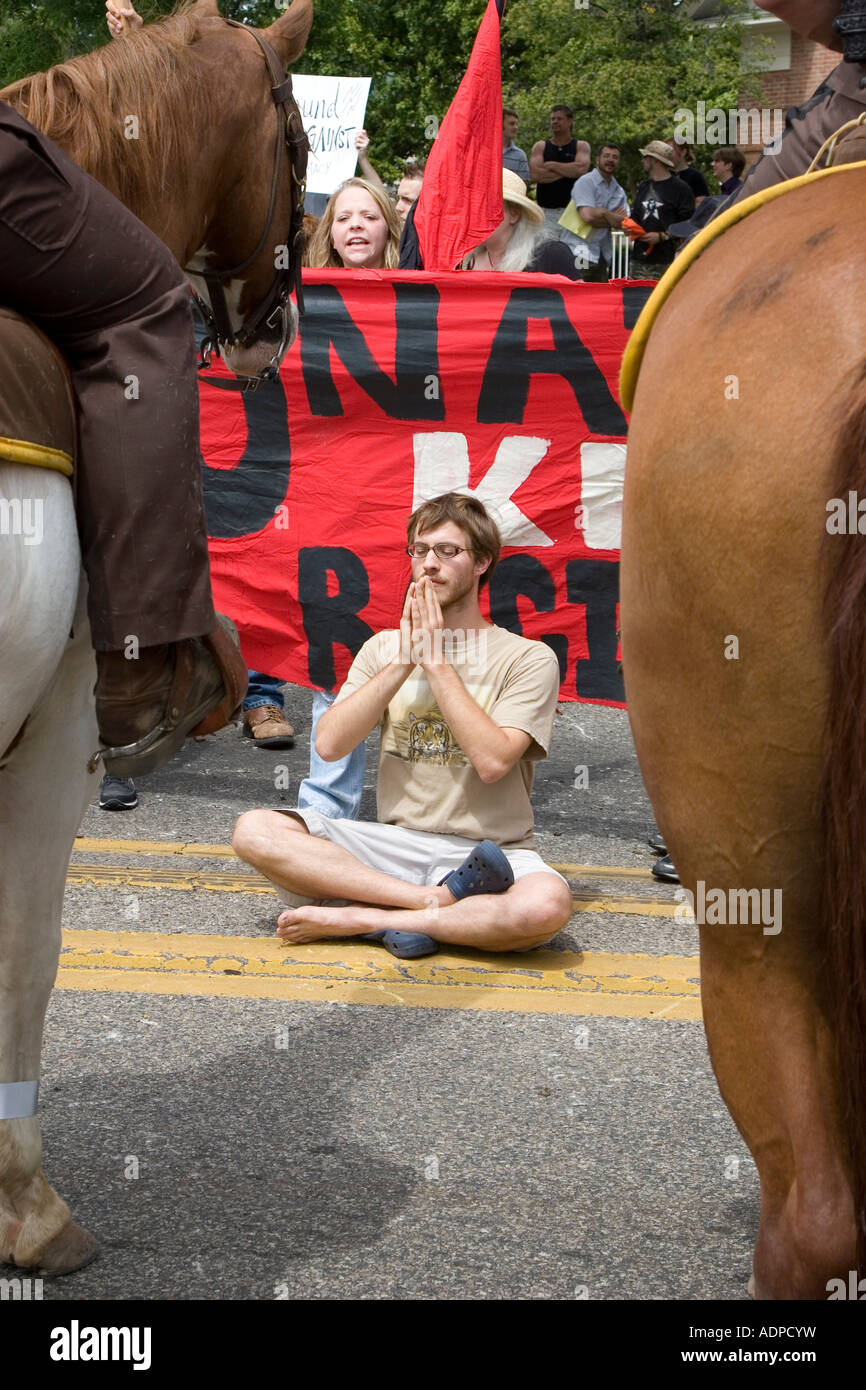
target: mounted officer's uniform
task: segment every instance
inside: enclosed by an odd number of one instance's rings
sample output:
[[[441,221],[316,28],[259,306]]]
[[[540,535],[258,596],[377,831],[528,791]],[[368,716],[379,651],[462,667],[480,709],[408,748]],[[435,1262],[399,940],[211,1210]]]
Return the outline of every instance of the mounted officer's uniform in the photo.
[[[839,0],[839,11],[834,26],[844,45],[844,58],[820,85],[807,103],[787,111],[784,134],[778,146],[774,143],[767,147],[745,179],[743,186],[725,206],[731,206],[774,184],[805,173],[824,142],[849,122],[862,118],[866,121],[866,35],[866,0]],[[866,150],[861,144],[861,152],[853,157],[866,158]]]

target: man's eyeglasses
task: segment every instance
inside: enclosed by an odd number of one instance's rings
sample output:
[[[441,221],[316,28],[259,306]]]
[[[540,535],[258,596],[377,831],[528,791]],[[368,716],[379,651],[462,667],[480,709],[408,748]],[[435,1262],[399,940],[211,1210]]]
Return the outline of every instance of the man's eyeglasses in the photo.
[[[467,552],[467,548],[450,543],[438,543],[431,547],[423,543],[417,543],[406,546],[406,552],[411,558],[424,559],[431,549],[439,559],[453,559],[457,554]]]

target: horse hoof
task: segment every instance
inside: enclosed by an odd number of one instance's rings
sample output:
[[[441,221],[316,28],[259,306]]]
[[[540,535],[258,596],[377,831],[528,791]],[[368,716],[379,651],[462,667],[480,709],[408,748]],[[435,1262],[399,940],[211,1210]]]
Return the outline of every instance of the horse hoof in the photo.
[[[754,1300],[756,1296],[755,1287],[755,1281],[754,1274],[752,1274],[749,1279],[747,1287],[747,1293],[749,1297]]]
[[[84,1229],[71,1220],[58,1232],[44,1248],[38,1258],[39,1271],[49,1274],[66,1274],[80,1269],[92,1262],[100,1252],[99,1243]]]

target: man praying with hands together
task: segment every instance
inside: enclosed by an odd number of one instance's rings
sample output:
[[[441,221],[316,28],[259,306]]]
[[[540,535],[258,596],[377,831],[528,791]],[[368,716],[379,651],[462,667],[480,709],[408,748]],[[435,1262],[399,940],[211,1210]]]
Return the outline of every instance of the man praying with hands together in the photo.
[[[382,631],[364,643],[335,702],[319,723],[316,749],[327,762],[339,759],[381,726],[376,822],[331,819],[312,810],[252,810],[239,816],[233,842],[237,853],[275,884],[290,908],[279,916],[277,934],[294,943],[354,935],[377,941],[402,958],[431,954],[441,941],[496,952],[523,950],[548,942],[570,920],[571,894],[567,882],[534,851],[530,796],[535,764],[549,749],[560,679],[558,661],[550,648],[485,621],[477,598],[499,558],[500,533],[480,502],[450,492],[421,505],[408,520],[408,536],[412,573],[399,630]]]

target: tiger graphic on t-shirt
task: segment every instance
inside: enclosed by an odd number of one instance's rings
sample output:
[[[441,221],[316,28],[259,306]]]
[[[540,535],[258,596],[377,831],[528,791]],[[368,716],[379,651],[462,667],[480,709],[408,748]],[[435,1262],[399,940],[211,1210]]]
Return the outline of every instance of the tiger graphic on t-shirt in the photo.
[[[424,762],[445,765],[452,761],[452,754],[459,753],[461,761],[463,756],[454,741],[449,727],[442,717],[430,713],[419,718],[410,710],[409,715],[409,728],[408,761],[413,762]]]

